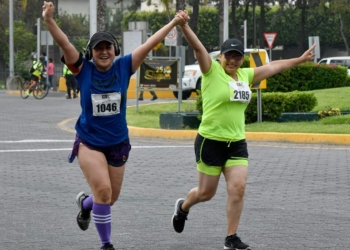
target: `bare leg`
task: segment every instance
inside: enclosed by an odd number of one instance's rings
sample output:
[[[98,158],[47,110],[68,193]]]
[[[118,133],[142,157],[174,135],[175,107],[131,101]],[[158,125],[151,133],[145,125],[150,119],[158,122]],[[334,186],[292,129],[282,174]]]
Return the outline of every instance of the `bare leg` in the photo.
[[[188,212],[192,206],[196,204],[201,202],[208,201],[213,198],[216,193],[220,176],[210,176],[202,173],[198,173],[199,179],[199,186],[190,190],[184,202],[181,207],[184,212]]]
[[[87,181],[91,188],[92,192],[94,196],[94,202],[101,204],[110,204],[111,202],[112,191],[108,165],[105,156],[100,152],[94,150],[90,150],[89,148],[82,144],[80,144],[79,148],[78,157],[80,166]]]
[[[124,164],[123,166],[119,167],[114,167],[109,165],[109,173],[111,182],[112,192],[111,201],[110,205],[112,206],[117,200],[120,194],[123,181],[124,174],[125,168],[126,165]]]
[[[243,207],[244,200],[244,196],[247,178],[248,170],[247,166],[235,166],[233,167],[225,167],[223,172],[226,180],[228,197],[227,205],[226,209],[227,213],[228,223],[227,235],[231,235],[236,233],[241,215]]]

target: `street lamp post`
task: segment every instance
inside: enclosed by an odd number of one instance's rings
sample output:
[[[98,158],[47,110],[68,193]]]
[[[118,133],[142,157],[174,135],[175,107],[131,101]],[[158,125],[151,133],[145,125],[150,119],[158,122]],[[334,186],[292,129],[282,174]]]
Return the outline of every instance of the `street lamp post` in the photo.
[[[14,75],[14,41],[13,36],[14,38],[13,29],[13,0],[10,0],[9,3],[9,73],[10,77],[13,77]]]
[[[97,0],[91,0],[89,1],[90,5],[89,7],[90,9],[90,38],[95,32],[96,34],[97,28]]]
[[[223,12],[224,16],[224,20],[223,35],[223,42],[227,40],[229,35],[229,31],[228,22],[229,24],[228,15],[228,0],[224,0],[224,10],[223,8],[224,14]]]

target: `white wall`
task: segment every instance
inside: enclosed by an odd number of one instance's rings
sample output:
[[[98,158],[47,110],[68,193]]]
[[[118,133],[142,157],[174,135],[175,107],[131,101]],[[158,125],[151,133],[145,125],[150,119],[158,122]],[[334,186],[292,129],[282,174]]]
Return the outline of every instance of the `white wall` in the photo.
[[[59,7],[58,5],[59,12],[64,11],[68,13],[69,14],[76,14],[89,15],[89,0],[60,0],[59,3]],[[157,10],[160,12],[165,11],[165,7],[164,6],[161,2],[160,0],[152,0],[152,4],[149,6],[147,6],[147,1],[143,0],[141,4],[141,11],[153,11]],[[107,6],[111,8],[113,10],[117,9],[121,7],[121,4],[115,4],[117,0],[107,0]],[[130,5],[131,5],[132,1],[133,0],[124,0],[124,8],[125,8]]]
[[[89,0],[60,0],[58,5],[59,13],[60,13],[65,10],[68,14],[76,14],[89,15],[90,11]],[[121,4],[115,4],[116,0],[107,0],[107,6],[113,10],[117,9],[121,7]],[[124,0],[124,8],[131,4],[132,0]]]
[[[153,0],[150,2],[152,2],[150,6],[147,5],[147,2],[149,1],[143,1],[141,4],[141,11],[157,11],[162,12],[166,10],[164,6],[161,2],[160,0]]]

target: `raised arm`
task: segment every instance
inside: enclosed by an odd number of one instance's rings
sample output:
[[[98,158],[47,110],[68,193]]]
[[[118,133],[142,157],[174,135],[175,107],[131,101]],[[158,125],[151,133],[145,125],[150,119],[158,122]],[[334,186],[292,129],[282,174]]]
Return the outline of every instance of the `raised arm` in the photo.
[[[44,1],[42,16],[50,33],[59,46],[63,51],[65,62],[68,65],[72,65],[76,63],[78,61],[79,57],[79,53],[73,45],[69,42],[68,38],[64,32],[59,28],[53,18],[54,8],[54,6],[52,2],[48,2]],[[82,66],[81,64],[77,71],[79,72]]]
[[[147,41],[132,52],[132,69],[134,73],[137,70],[148,54],[153,48],[154,47],[165,38],[168,33],[177,25],[183,24],[187,22],[186,18],[180,15],[176,15],[169,23],[159,30],[148,39]]]
[[[181,25],[180,26],[180,27],[186,39],[193,49],[194,49],[196,57],[200,67],[202,73],[207,73],[209,70],[211,66],[212,60],[204,46],[190,27],[187,22]],[[189,19],[188,14],[186,10],[182,11],[181,10],[177,13],[185,17],[186,18]]]
[[[314,47],[315,49],[316,44],[312,45],[307,51],[305,51],[303,55],[298,58],[295,58],[283,60],[279,60],[273,61],[268,64],[254,69],[254,77],[252,83],[259,82],[264,79],[265,79],[285,70],[291,69],[292,68],[304,62],[306,62],[313,58],[316,55],[313,53]]]

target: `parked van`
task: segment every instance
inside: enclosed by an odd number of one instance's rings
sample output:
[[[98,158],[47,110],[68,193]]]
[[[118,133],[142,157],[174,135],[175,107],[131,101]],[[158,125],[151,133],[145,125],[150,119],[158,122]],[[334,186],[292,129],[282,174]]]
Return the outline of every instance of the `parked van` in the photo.
[[[185,100],[189,98],[192,92],[196,92],[196,90],[200,90],[201,88],[201,74],[202,76],[198,62],[193,63],[195,64],[185,66],[185,70],[184,75],[182,79],[182,100]],[[266,50],[262,49],[245,49],[245,55],[249,57],[251,52],[253,52],[264,51],[266,55],[265,62],[266,60],[266,64],[270,62],[268,54]],[[214,51],[210,53],[209,54],[213,60],[218,60],[218,56],[220,53],[220,51]],[[178,98],[178,91],[173,91],[175,97]]]
[[[325,64],[334,65],[338,65],[342,66],[347,67],[348,75],[350,75],[350,56],[343,56],[341,57],[334,57],[324,58],[319,61],[318,64]]]

